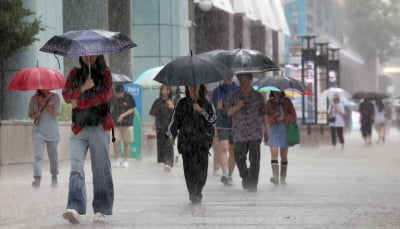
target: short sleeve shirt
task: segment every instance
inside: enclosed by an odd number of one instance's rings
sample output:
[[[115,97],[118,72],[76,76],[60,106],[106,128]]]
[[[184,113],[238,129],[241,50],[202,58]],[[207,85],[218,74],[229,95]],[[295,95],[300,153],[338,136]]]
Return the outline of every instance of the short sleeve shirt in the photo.
[[[117,122],[119,116],[123,113],[132,108],[136,108],[136,104],[134,99],[132,95],[127,92],[125,92],[123,96],[124,97],[118,98],[115,94],[112,98],[111,103],[111,114],[116,125],[117,126],[131,126],[133,125],[134,113],[131,114],[123,118],[122,122]]]
[[[234,106],[239,100],[243,100],[245,105],[239,110],[232,115],[232,120],[233,140],[236,142],[240,142],[252,140],[258,140],[262,139],[263,135],[263,125],[262,116],[267,114],[267,110],[265,100],[262,94],[253,90],[248,96],[244,96],[239,90],[230,97],[229,102],[230,107]]]
[[[59,141],[60,139],[59,128],[59,124],[56,116],[51,115],[46,109],[43,109],[39,118],[38,124],[33,126],[32,133],[32,138],[39,138],[45,141]],[[52,106],[56,111],[59,115],[61,109],[60,106],[60,100],[59,95],[54,93],[50,93],[50,94],[46,96],[46,100],[49,100],[48,105]],[[37,94],[34,94],[31,98],[29,106],[28,115],[42,109],[42,105],[39,104],[38,99],[39,98]]]

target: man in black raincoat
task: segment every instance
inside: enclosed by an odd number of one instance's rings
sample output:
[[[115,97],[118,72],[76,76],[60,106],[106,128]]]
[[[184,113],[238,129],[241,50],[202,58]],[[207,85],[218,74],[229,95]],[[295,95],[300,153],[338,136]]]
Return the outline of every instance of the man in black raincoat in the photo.
[[[199,203],[202,199],[202,190],[206,182],[207,176],[209,150],[212,144],[214,132],[213,124],[216,120],[216,113],[214,107],[206,98],[206,90],[204,85],[194,85],[185,87],[186,97],[180,99],[176,106],[168,128],[167,134],[170,139],[170,142],[173,143],[176,136],[178,136],[178,151],[182,156],[185,179],[190,199],[192,203]]]

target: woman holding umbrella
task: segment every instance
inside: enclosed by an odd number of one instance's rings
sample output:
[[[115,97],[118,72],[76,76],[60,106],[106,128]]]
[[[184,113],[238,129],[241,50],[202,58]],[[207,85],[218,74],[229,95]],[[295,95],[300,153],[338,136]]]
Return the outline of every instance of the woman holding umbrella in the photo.
[[[214,107],[206,98],[206,89],[204,85],[197,84],[184,87],[186,96],[180,100],[176,106],[169,125],[167,133],[171,143],[171,145],[178,134],[178,151],[182,156],[185,179],[189,194],[189,198],[192,203],[200,203],[202,200],[202,190],[206,182],[207,176],[209,150],[212,144],[214,132],[213,124],[216,120],[216,113]]]
[[[273,177],[270,178],[271,183],[278,185],[279,183],[286,184],[286,178],[288,162],[288,149],[289,145],[287,139],[287,133],[286,129],[288,123],[296,122],[297,118],[296,114],[295,109],[290,99],[286,97],[284,92],[271,91],[269,99],[267,103],[267,113],[269,128],[269,138],[266,144],[270,146],[271,156],[271,165],[272,169]],[[278,161],[279,151],[280,153],[281,162],[280,175],[279,174],[279,166]]]
[[[68,75],[66,84],[62,92],[64,98],[66,102],[72,104],[72,133],[70,138],[71,146],[71,170],[69,182],[69,189],[67,209],[62,215],[65,219],[74,224],[79,223],[79,216],[86,213],[86,195],[84,165],[87,152],[90,148],[91,163],[93,178],[93,189],[94,197],[92,206],[95,214],[94,222],[103,222],[106,215],[112,215],[114,196],[113,181],[111,173],[111,168],[109,156],[109,147],[110,141],[109,130],[114,127],[114,123],[108,109],[108,103],[113,95],[111,70],[106,65],[103,55],[94,55],[79,57],[80,68],[73,68]]]
[[[32,131],[32,138],[34,149],[34,159],[33,170],[34,180],[31,185],[35,188],[39,188],[40,187],[42,172],[42,165],[44,148],[46,145],[50,164],[50,172],[52,175],[51,185],[53,187],[57,186],[57,176],[59,172],[58,167],[58,143],[60,139],[59,128],[57,117],[60,113],[60,99],[58,95],[49,91],[51,90],[38,89],[35,94],[31,98],[28,113],[30,118],[34,120],[34,124]]]

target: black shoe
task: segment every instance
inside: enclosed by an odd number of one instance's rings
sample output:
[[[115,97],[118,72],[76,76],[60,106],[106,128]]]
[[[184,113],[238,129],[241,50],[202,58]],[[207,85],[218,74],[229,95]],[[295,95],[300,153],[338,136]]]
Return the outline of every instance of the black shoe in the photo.
[[[193,204],[197,204],[201,203],[202,199],[201,193],[200,195],[193,195],[193,194],[189,196],[190,200]]]
[[[226,176],[221,176],[220,182],[221,181],[224,185],[228,185],[228,177]]]
[[[53,187],[57,187],[58,185],[58,180],[56,175],[54,175],[52,176],[51,185]]]
[[[248,192],[257,192],[257,187],[251,186],[253,187],[248,187]]]
[[[32,181],[32,186],[36,189],[40,187],[41,177],[39,176],[35,176],[34,179],[33,183]]]
[[[246,178],[242,178],[242,186],[244,190],[246,190],[250,187],[249,186],[248,182]]]

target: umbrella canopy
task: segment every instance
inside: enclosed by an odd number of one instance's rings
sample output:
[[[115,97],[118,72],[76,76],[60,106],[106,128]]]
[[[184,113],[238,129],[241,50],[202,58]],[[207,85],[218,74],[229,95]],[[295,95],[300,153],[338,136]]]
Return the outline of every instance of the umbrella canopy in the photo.
[[[161,85],[162,84],[154,80],[155,76],[159,73],[164,66],[159,66],[147,70],[140,74],[134,83],[137,84],[138,84],[144,87],[156,87]]]
[[[119,32],[114,32],[100,29],[98,30],[90,30],[70,31],[63,34],[54,36],[42,46],[39,50],[45,52],[56,54],[68,57],[86,56],[118,53],[130,48],[138,46],[129,38],[125,35]]]
[[[273,76],[267,76],[260,79],[253,83],[253,87],[260,88],[271,86],[275,87],[282,91],[289,91],[296,92],[307,95],[311,95],[313,94],[311,90],[305,85],[300,81],[293,78],[287,76],[275,75]]]
[[[325,90],[321,93],[321,96],[331,98],[336,95],[339,95],[341,99],[342,98],[347,99],[351,98],[351,94],[345,90],[341,88],[337,88],[336,87],[332,88],[329,88]]]
[[[272,71],[279,70],[279,67],[271,60],[266,56],[260,52],[256,50],[242,49],[231,50],[223,51],[213,57],[213,58],[223,63],[235,73],[250,73]]]
[[[66,81],[64,77],[61,73],[54,69],[36,66],[36,67],[27,68],[20,71],[16,73],[8,85],[6,90],[29,90],[46,89],[50,90],[55,89],[60,89],[64,87]]]
[[[132,83],[132,81],[128,76],[121,74],[112,73],[112,81],[116,83]]]
[[[216,55],[221,53],[222,52],[226,51],[227,50],[217,49],[215,50],[214,50],[203,52],[196,55],[198,55],[209,58],[212,58],[216,56]]]
[[[373,99],[384,99],[390,97],[387,94],[378,92],[364,91],[358,91],[360,92],[356,92],[352,95],[352,99],[356,99],[356,100],[368,98]]]
[[[169,63],[156,75],[155,80],[166,85],[172,86],[185,85],[190,85],[203,84],[217,81],[222,80],[228,76],[232,75],[232,72],[223,64],[198,55],[193,56],[187,56],[179,57]]]

